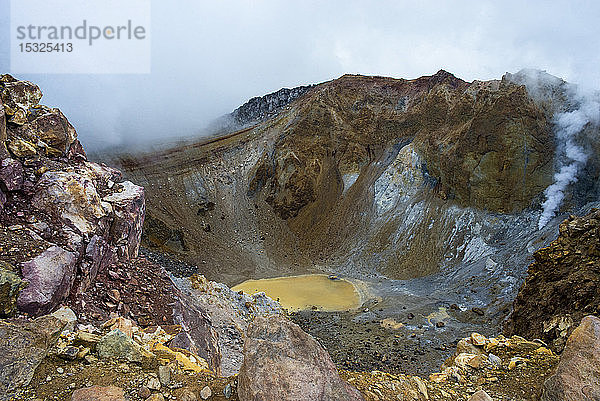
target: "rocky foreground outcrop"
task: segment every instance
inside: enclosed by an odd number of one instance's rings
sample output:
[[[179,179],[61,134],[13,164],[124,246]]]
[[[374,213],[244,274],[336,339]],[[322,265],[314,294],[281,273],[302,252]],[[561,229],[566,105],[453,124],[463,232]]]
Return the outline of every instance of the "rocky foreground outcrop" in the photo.
[[[568,337],[584,316],[591,314],[600,315],[600,210],[594,209],[588,214],[581,217],[571,216],[560,225],[558,238],[549,246],[534,253],[535,261],[529,266],[528,275],[514,302],[514,309],[505,327],[507,334],[519,334],[532,338],[539,338],[550,344],[558,351],[562,350]]]
[[[555,374],[545,381],[541,401],[587,401],[600,400],[600,319],[593,316],[587,316],[582,320],[580,325],[573,331],[566,344]]]
[[[293,401],[355,401],[364,400],[360,393],[341,379],[329,355],[311,336],[302,331],[300,327],[285,318],[276,316],[267,318],[258,317],[249,325],[244,350],[244,359],[239,376],[238,394],[240,401],[268,401],[272,400]]]
[[[137,256],[144,217],[144,189],[127,181],[122,182],[118,170],[88,161],[74,129],[60,110],[39,105],[43,92],[35,85],[3,74],[0,78],[0,211],[0,223],[15,234],[0,255],[3,262],[2,277],[7,277],[7,270],[17,274],[27,285],[17,296],[14,283],[8,292],[3,292],[2,304],[11,305],[16,296],[18,310],[36,316],[50,312],[72,293],[85,291],[93,281],[98,272],[117,260],[127,260]],[[26,241],[35,242],[35,253],[20,252],[20,246],[31,248]]]

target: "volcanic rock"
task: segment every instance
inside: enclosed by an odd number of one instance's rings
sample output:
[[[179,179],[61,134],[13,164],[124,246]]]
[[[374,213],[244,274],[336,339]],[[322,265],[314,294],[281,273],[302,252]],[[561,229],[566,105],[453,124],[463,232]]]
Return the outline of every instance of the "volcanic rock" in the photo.
[[[14,269],[7,269],[7,264],[0,261],[0,317],[9,317],[14,315],[17,310],[17,298],[20,291],[27,287],[27,282],[24,282],[18,275],[18,274],[12,271]]]
[[[541,401],[593,401],[600,400],[600,319],[594,316],[587,316],[582,319],[581,323],[571,334],[567,342],[554,375],[547,379],[544,384]]]
[[[8,117],[8,121],[14,124],[21,125],[25,124],[31,108],[38,104],[42,97],[42,92],[38,86],[28,81],[19,81],[8,75],[2,75],[0,78],[0,96],[4,105],[5,112]]]
[[[9,399],[10,395],[18,388],[29,383],[34,375],[34,371],[46,356],[50,347],[55,343],[65,326],[64,322],[52,316],[44,316],[31,321],[10,323],[12,322],[0,321],[0,400],[4,401]]]
[[[566,340],[575,327],[574,322],[578,322],[587,314],[600,314],[600,245],[598,241],[600,234],[600,210],[593,208],[590,213],[582,217],[571,216],[560,225],[558,238],[549,246],[534,253],[535,261],[529,266],[527,278],[514,302],[514,309],[505,327],[507,334],[517,334],[531,338],[539,338],[559,351],[563,348]]]
[[[480,390],[476,392],[467,400],[470,401],[493,401],[493,400],[484,390]]]
[[[137,362],[141,363],[148,354],[141,347],[125,334],[117,329],[116,328],[101,338],[96,347],[97,347],[98,355],[103,358],[121,358],[133,362]]]
[[[77,256],[73,253],[65,250],[57,246],[51,246],[40,255],[31,260],[21,264],[21,271],[24,278],[30,284],[20,294],[17,301],[18,308],[23,311],[35,315],[49,312],[51,310],[67,297],[75,278]]]
[[[92,387],[78,389],[73,392],[72,396],[71,401],[125,401],[124,393],[123,389],[113,386],[101,387],[103,386],[90,386]]]
[[[0,189],[8,191],[15,191],[21,189],[23,182],[23,169],[22,164],[18,161],[10,158],[6,158],[0,161]]]
[[[358,391],[341,380],[329,355],[311,336],[302,331],[300,327],[283,317],[273,316],[271,317],[257,317],[248,327],[247,337],[244,346],[244,360],[239,375],[238,396],[241,401],[294,400],[328,401],[337,400],[364,400]]]

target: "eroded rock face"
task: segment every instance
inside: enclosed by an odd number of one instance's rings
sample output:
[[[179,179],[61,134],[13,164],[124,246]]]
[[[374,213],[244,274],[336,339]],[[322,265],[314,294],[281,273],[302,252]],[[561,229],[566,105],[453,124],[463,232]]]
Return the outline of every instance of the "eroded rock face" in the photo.
[[[567,339],[578,321],[588,314],[600,314],[600,245],[598,241],[600,233],[600,210],[593,208],[590,213],[582,217],[571,216],[560,225],[558,238],[548,247],[541,249],[534,254],[535,261],[529,266],[527,278],[514,302],[514,309],[504,329],[510,334],[518,334],[533,338],[539,338],[553,345],[556,350],[562,350]]]
[[[258,317],[249,325],[244,350],[244,361],[238,377],[238,396],[241,401],[300,400],[312,401],[355,400],[363,400],[362,396],[357,390],[341,380],[329,355],[311,336],[302,331],[300,327],[283,317],[275,316],[266,318]]]
[[[188,279],[173,279],[178,288],[178,301],[176,305],[176,321],[182,325],[184,331],[177,336],[173,345],[185,348],[202,356],[207,360],[212,368],[218,366],[220,373],[224,376],[233,376],[239,372],[243,359],[243,351],[245,332],[250,322],[257,316],[265,316],[283,314],[280,305],[263,294],[247,295],[233,291],[223,284],[210,281],[203,276],[194,275]]]
[[[438,180],[443,196],[451,197],[462,205],[507,212],[521,210],[552,181],[553,138],[544,111],[538,108],[524,87],[505,80],[485,84],[480,82],[467,83],[442,70],[435,75],[410,81],[356,76],[347,76],[312,89],[293,110],[265,125],[264,130],[276,129],[285,132],[268,158],[261,161],[251,188],[259,186],[257,180],[264,182],[267,202],[285,219],[296,216],[301,209],[323,197],[326,191],[337,191],[340,174],[364,172],[365,167],[380,156],[385,146],[403,140],[414,141],[415,149],[424,159],[430,175]]]
[[[545,381],[541,401],[594,401],[600,399],[600,319],[594,316],[587,316],[582,319],[581,323],[573,332],[569,338],[562,354],[555,374]]]

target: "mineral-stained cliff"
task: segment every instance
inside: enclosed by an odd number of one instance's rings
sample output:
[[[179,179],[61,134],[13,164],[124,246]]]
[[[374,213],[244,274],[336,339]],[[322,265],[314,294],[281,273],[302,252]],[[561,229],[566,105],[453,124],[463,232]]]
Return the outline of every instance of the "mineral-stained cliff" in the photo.
[[[542,339],[552,345],[556,350],[561,351],[568,337],[585,315],[600,315],[600,210],[594,208],[590,213],[582,217],[571,216],[561,224],[558,238],[549,246],[534,253],[535,261],[529,266],[527,278],[514,302],[514,310],[506,324],[506,332],[511,333],[519,333],[529,337]]]

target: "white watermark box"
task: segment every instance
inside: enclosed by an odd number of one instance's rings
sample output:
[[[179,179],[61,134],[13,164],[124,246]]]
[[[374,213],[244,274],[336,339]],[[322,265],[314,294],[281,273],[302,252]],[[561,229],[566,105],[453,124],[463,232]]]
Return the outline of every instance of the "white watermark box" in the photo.
[[[43,73],[126,74],[146,74],[151,72],[151,37],[150,33],[151,13],[150,0],[11,0],[10,62],[12,73]]]

